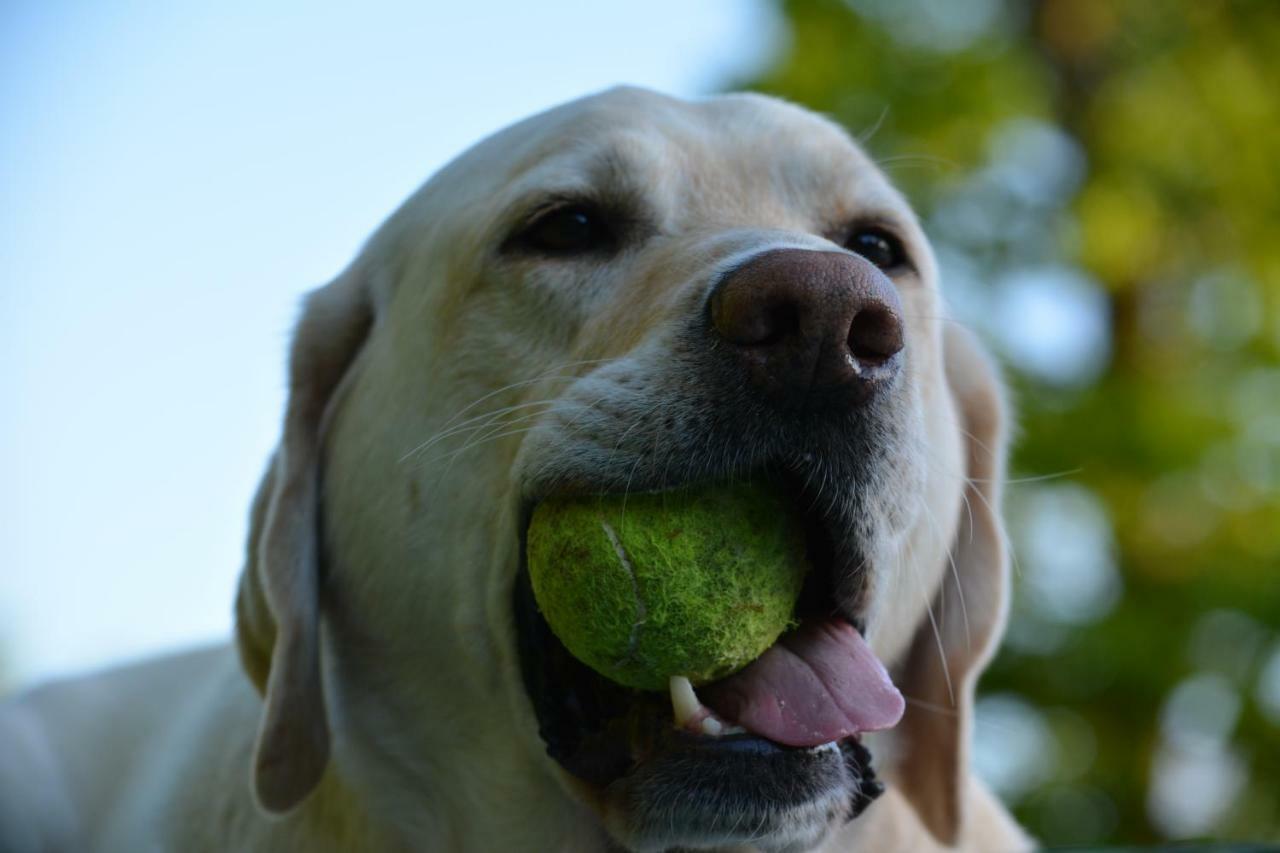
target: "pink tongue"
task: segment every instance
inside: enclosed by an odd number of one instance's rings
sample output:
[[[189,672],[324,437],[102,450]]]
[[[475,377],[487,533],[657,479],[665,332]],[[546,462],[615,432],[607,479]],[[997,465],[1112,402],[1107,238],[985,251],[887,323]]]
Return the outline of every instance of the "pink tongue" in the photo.
[[[698,690],[701,701],[722,717],[766,738],[790,746],[814,746],[863,732],[887,728],[896,724],[903,714],[904,701],[884,667],[860,635],[846,620],[831,619],[806,625],[786,635],[744,670]]]

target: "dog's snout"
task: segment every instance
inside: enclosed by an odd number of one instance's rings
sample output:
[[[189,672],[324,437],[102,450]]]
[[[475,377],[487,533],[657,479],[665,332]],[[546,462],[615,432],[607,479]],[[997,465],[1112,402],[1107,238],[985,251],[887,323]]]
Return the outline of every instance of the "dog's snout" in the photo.
[[[710,315],[714,332],[729,345],[756,388],[786,403],[799,404],[813,395],[843,392],[859,401],[898,372],[904,342],[901,302],[891,280],[864,258],[847,253],[797,249],[779,249],[762,253],[721,280],[710,300]]]

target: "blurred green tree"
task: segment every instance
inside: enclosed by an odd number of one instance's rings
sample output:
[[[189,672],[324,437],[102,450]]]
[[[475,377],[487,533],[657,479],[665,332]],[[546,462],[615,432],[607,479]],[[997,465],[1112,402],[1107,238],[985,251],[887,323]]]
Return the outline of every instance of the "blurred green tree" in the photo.
[[[1152,3],[1141,0],[781,0],[786,39],[771,68],[741,86],[777,94],[828,114],[856,134],[915,203],[936,245],[953,314],[982,333],[1007,366],[1021,425],[1008,501],[1019,581],[1007,645],[985,680],[976,735],[979,766],[1045,843],[1147,842],[1162,838],[1280,839],[1280,221],[1280,3],[1218,0]]]

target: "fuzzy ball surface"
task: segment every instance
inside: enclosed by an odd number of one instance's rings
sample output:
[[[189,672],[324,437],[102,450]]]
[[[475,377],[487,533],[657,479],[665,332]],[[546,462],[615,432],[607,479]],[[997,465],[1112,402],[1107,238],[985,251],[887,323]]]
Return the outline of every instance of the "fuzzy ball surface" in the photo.
[[[575,657],[609,679],[635,689],[666,690],[670,675],[684,675],[697,685],[732,674],[762,654],[788,626],[807,570],[803,534],[793,514],[774,492],[758,484],[732,484],[650,494],[579,497],[544,501],[536,507],[527,535],[527,562],[535,598],[552,631]]]

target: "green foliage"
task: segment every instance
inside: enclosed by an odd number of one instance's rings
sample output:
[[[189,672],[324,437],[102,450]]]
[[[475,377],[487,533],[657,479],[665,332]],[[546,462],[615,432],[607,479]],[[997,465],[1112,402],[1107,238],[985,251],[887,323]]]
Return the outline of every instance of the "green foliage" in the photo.
[[[1020,571],[1009,641],[983,685],[988,724],[1007,729],[976,732],[1010,754],[1021,732],[1037,753],[1029,765],[987,768],[1022,820],[1047,843],[1140,843],[1165,838],[1280,839],[1280,330],[1280,4],[1260,1],[1014,0],[786,0],[780,4],[789,34],[773,66],[745,86],[783,96],[830,115],[855,133],[915,202],[937,246],[953,313],[983,334],[1008,367],[1022,424],[1008,499]],[[1056,335],[1025,307],[1083,311],[1102,331],[1043,359],[1044,341]]]

